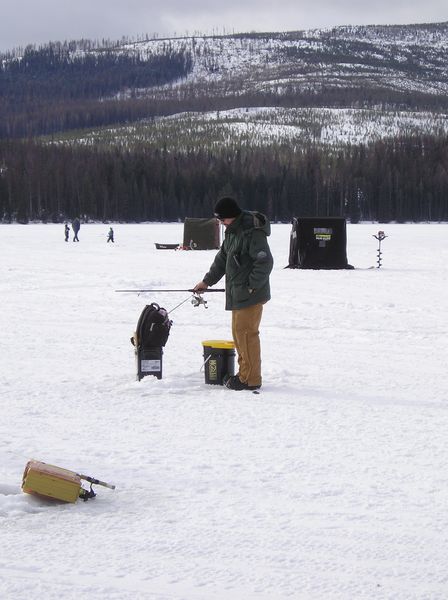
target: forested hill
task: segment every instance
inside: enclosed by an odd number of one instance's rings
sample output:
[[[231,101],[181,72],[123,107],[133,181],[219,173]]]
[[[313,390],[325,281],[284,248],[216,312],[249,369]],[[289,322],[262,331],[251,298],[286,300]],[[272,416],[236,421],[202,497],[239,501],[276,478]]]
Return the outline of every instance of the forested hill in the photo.
[[[175,50],[168,46],[161,52],[153,53],[147,51],[127,53],[113,48],[90,49],[92,44],[87,45],[88,51],[73,42],[62,44],[51,44],[41,48],[27,47],[21,56],[8,55],[3,57],[0,72],[0,137],[21,137],[107,123],[127,121],[135,115],[124,107],[126,102],[106,101],[123,90],[130,90],[132,94],[136,90],[162,86],[186,76],[191,69],[192,64],[191,53],[181,50]]]
[[[187,52],[167,50],[155,55],[149,55],[144,58],[138,54],[119,53],[107,49],[100,52],[72,53],[66,45],[50,45],[37,50],[28,46],[20,60],[5,60],[0,72],[1,92],[3,98],[25,105],[35,99],[48,102],[58,100],[91,98],[100,99],[111,95],[123,89],[135,89],[162,85],[186,76],[191,68],[191,55]]]
[[[313,31],[163,39],[117,44],[107,43],[100,47],[88,41],[55,43],[39,48],[29,46],[24,51],[0,55],[0,138],[23,137],[79,128],[128,122],[144,117],[164,116],[189,110],[206,111],[245,107],[273,106],[278,107],[377,107],[413,110],[448,110],[448,23],[430,25],[343,27]]]
[[[57,220],[76,215],[105,220],[167,220],[209,214],[217,194],[228,188],[242,197],[247,207],[258,207],[272,219],[289,220],[293,215],[336,214],[355,220],[444,220],[448,218],[448,23],[418,25],[346,27],[310,31],[194,37],[98,43],[88,41],[52,43],[45,46],[15,50],[0,56],[0,217],[7,221],[46,218]]]

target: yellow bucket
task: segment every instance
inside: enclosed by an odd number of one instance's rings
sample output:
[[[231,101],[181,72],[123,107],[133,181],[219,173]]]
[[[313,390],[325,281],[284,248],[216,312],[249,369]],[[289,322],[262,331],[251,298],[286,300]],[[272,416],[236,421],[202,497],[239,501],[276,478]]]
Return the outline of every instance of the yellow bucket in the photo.
[[[221,340],[208,340],[202,341],[204,361],[205,384],[222,385],[226,376],[231,376],[235,374],[235,347],[233,341]]]

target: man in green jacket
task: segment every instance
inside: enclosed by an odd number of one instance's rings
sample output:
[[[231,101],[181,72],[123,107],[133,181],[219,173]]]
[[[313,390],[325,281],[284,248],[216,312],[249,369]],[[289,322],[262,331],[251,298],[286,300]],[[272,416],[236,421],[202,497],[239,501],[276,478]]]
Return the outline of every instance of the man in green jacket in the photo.
[[[259,326],[261,321],[263,306],[270,298],[269,276],[273,267],[273,260],[267,239],[270,234],[270,224],[266,216],[258,212],[242,210],[233,197],[222,197],[215,206],[214,214],[222,222],[226,229],[223,243],[206,275],[194,288],[195,292],[200,292],[215,284],[225,275],[226,289],[226,310],[232,310],[232,335],[238,355],[239,373],[230,377],[225,382],[226,387],[233,390],[255,390],[261,387],[262,382],[261,369],[261,354],[259,334]]]

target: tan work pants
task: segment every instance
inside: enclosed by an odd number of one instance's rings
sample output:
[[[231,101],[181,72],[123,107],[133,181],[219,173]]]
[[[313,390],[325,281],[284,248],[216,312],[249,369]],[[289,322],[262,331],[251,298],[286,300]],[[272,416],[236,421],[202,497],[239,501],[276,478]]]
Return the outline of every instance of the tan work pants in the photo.
[[[262,384],[261,369],[261,352],[259,334],[259,327],[261,320],[263,308],[263,304],[256,304],[256,305],[237,310],[232,310],[232,334],[238,356],[239,371],[238,374],[241,381],[251,386]]]

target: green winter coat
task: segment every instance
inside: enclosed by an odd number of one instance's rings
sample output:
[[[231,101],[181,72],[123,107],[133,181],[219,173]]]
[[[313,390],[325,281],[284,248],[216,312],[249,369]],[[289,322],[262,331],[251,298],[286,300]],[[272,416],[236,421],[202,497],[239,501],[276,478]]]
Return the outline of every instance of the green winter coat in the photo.
[[[273,266],[273,258],[266,238],[270,235],[270,224],[266,216],[258,212],[243,211],[226,229],[223,243],[203,281],[209,286],[215,285],[225,274],[226,290],[226,310],[240,309],[266,302],[270,299],[270,291],[269,276]]]

